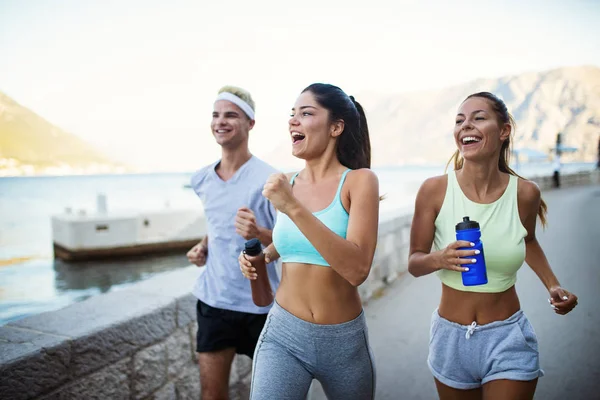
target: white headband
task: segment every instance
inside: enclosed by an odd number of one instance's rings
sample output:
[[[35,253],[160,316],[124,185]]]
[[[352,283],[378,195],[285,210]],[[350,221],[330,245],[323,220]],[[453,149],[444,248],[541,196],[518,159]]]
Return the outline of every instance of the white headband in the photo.
[[[224,100],[228,101],[238,106],[251,120],[255,120],[254,112],[250,105],[246,102],[237,96],[231,93],[227,92],[221,92],[217,97],[215,101]]]

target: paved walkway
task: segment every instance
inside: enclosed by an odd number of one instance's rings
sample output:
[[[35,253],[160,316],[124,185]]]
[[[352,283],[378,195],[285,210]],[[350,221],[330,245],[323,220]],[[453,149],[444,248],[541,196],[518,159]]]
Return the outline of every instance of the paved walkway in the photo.
[[[539,380],[536,400],[585,400],[600,399],[600,185],[545,192],[543,196],[549,207],[549,227],[544,231],[538,228],[538,237],[562,286],[579,296],[579,306],[568,316],[557,316],[547,303],[548,293],[529,267],[524,265],[518,275],[517,288],[523,308],[535,328],[539,341],[542,367],[547,375]],[[417,279],[407,274],[388,287],[383,297],[370,303],[366,308],[371,344],[376,358],[377,378],[377,400],[421,399],[437,399],[434,383],[426,364],[428,345],[430,317],[439,300],[441,287],[436,275]],[[310,398],[314,400],[325,398],[318,387]]]

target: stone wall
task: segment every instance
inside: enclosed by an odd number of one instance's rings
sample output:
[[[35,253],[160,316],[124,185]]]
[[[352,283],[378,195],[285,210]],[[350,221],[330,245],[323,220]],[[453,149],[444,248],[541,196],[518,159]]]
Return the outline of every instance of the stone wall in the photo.
[[[101,295],[56,311],[42,314],[11,323],[0,328],[0,398],[9,399],[199,399],[199,376],[193,347],[195,334],[195,300],[188,292],[199,271],[193,266],[182,270],[161,275],[123,290]],[[237,359],[233,375],[236,380],[248,379],[249,363]]]
[[[560,178],[561,189],[574,186],[596,184],[600,183],[600,170],[595,170],[593,171],[586,171],[565,175],[561,175]],[[537,183],[541,190],[548,190],[553,189],[553,181],[552,176],[543,176],[541,177],[533,177],[531,180]]]
[[[109,399],[198,400],[200,391],[199,376],[195,355],[195,299],[189,292],[200,270],[192,266],[173,272],[162,274],[124,289],[91,298],[63,309],[26,318],[0,327],[0,399],[23,400],[35,399],[46,400]],[[371,274],[359,289],[363,302],[380,295],[384,287],[407,270],[408,248],[412,210],[405,210],[390,218],[383,219],[380,224],[379,237]],[[249,390],[251,363],[247,357],[236,357],[230,380],[231,399],[247,399]],[[598,172],[562,176],[563,187],[595,183],[600,183]],[[552,186],[551,178],[534,178],[543,190]]]

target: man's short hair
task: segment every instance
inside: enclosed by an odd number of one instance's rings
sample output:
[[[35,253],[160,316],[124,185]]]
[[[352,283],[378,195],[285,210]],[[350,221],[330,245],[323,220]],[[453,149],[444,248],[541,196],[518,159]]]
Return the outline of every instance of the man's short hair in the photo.
[[[255,104],[249,92],[244,89],[234,86],[228,86],[230,85],[222,87],[217,94],[225,93],[224,92],[230,93],[238,97],[247,103],[251,107],[254,112],[255,110]]]

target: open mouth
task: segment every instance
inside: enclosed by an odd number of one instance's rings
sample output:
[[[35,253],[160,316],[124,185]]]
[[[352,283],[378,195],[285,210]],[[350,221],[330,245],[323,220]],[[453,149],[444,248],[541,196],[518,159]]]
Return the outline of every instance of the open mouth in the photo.
[[[221,134],[225,134],[231,132],[231,129],[218,129],[214,131],[216,132],[214,133]]]
[[[475,144],[481,142],[482,138],[474,136],[466,136],[461,139],[461,143],[464,145],[470,145]]]
[[[297,132],[291,132],[292,141],[294,145],[297,144],[301,142],[305,139],[305,135],[301,133]]]

